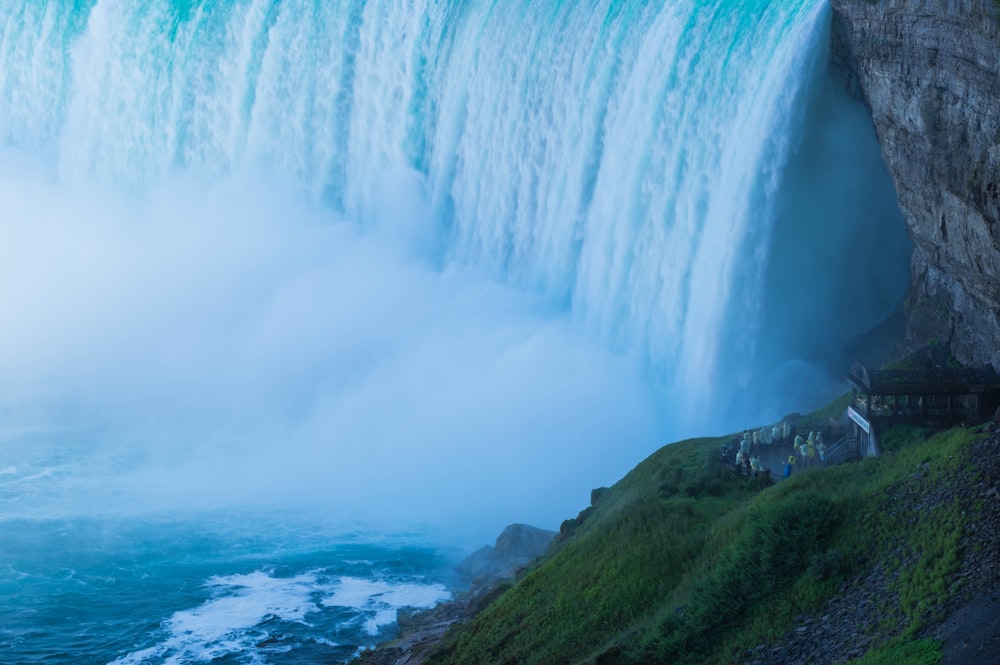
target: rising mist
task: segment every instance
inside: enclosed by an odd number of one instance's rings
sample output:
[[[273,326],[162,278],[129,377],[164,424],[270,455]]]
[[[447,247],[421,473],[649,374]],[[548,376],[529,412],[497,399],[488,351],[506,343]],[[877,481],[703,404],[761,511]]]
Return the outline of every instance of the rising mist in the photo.
[[[809,1],[764,8],[752,2],[715,7],[527,4],[372,3],[162,2],[138,5],[99,1],[89,9],[6,3],[0,89],[0,398],[6,423],[0,468],[32,463],[59,481],[20,510],[48,512],[178,510],[261,505],[312,508],[372,524],[476,524],[488,535],[510,520],[554,527],[586,505],[591,487],[612,483],[648,453],[681,436],[730,431],[809,407],[839,390],[838,369],[857,339],[897,312],[906,289],[906,236],[863,109],[833,87],[826,73],[829,9]],[[858,280],[878,288],[858,296]]]

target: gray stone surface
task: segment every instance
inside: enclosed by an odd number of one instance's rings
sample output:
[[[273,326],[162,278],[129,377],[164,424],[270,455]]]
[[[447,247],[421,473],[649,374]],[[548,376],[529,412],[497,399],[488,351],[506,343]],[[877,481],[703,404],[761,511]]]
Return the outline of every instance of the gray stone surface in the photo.
[[[513,578],[517,571],[527,566],[540,556],[545,553],[557,533],[522,524],[516,524],[507,526],[498,537],[494,546],[485,546],[477,550],[455,568],[466,583],[474,583],[481,577]]]
[[[989,364],[1000,371],[1000,5],[991,0],[833,0],[832,63],[850,91],[870,107],[883,155],[893,179],[914,245],[912,290],[907,306],[907,330],[904,345],[908,350],[936,344],[945,345],[959,362],[976,365]]]

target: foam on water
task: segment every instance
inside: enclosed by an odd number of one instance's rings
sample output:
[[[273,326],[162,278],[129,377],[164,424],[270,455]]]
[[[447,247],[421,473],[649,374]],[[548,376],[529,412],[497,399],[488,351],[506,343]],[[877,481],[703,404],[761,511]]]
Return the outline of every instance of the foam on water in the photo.
[[[326,607],[346,607],[364,611],[371,615],[364,621],[365,629],[371,636],[377,634],[380,628],[396,621],[398,610],[403,607],[422,608],[429,608],[449,598],[450,594],[443,585],[391,584],[383,580],[341,578],[331,596],[321,602]]]
[[[315,575],[302,575],[287,579],[277,579],[261,571],[247,575],[236,575],[210,579],[207,585],[214,598],[197,608],[176,613],[165,622],[164,630],[169,636],[159,644],[123,657],[113,662],[123,665],[163,658],[166,663],[206,662],[230,653],[247,653],[268,636],[265,631],[251,631],[268,618],[273,617],[286,621],[303,621],[307,613],[316,608],[312,596],[317,581]]]
[[[425,536],[400,534],[384,535],[293,513],[255,511],[130,519],[3,519],[0,527],[0,661],[22,663],[44,662],[195,663],[221,659],[225,662],[295,663],[341,662],[360,650],[392,636],[398,610],[404,607],[424,608],[448,597],[449,565],[455,555],[428,544]]]
[[[275,577],[272,572],[256,571],[249,574],[213,577],[204,585],[213,598],[194,608],[174,613],[162,626],[163,639],[155,645],[130,653],[115,660],[111,665],[136,665],[140,663],[175,663],[206,662],[236,653],[245,662],[265,662],[257,650],[273,654],[275,650],[288,649],[273,632],[277,621],[309,625],[311,616],[327,608],[346,608],[352,610],[344,625],[361,625],[370,637],[378,636],[381,628],[393,624],[401,608],[429,608],[451,596],[443,585],[345,577],[331,579],[324,571],[311,571],[291,577]],[[325,646],[339,647],[336,641],[320,640]]]

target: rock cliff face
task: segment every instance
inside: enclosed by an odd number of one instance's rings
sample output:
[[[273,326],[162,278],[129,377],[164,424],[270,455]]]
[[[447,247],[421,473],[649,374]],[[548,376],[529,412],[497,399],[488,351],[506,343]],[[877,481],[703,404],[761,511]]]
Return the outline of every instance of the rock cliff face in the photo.
[[[914,245],[911,294],[907,306],[906,350],[940,345],[965,364],[990,364],[1000,371],[1000,3],[996,0],[833,0],[832,63],[850,91],[870,108],[886,164],[891,172]]]

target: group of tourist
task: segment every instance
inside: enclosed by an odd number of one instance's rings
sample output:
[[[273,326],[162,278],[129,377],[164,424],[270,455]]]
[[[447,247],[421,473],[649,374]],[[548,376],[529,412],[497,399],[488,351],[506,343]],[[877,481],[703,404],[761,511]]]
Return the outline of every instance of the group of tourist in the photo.
[[[771,428],[763,427],[758,430],[744,430],[743,435],[736,446],[735,440],[726,445],[723,450],[723,457],[735,464],[734,468],[737,472],[750,477],[755,477],[769,473],[768,469],[764,467],[760,457],[761,446],[771,446],[784,441],[790,436],[791,430],[786,421],[781,425],[775,425]],[[732,454],[735,447],[735,455]]]
[[[827,448],[823,440],[822,432],[810,431],[807,438],[803,438],[800,433],[796,435],[792,443],[792,452],[784,463],[784,477],[788,478],[796,468],[809,468],[821,465],[825,467],[827,460]]]
[[[749,477],[756,477],[770,472],[761,461],[761,447],[791,444],[792,452],[784,462],[784,477],[788,478],[796,468],[809,468],[826,464],[827,448],[823,440],[822,432],[810,431],[807,438],[796,432],[792,438],[793,430],[787,421],[768,427],[763,427],[758,430],[744,430],[742,438],[732,440],[723,447],[723,457],[728,463],[733,464],[736,472]],[[780,452],[776,461],[781,462]]]
[[[755,477],[767,471],[763,467],[761,463],[759,454],[746,454],[741,450],[736,453],[735,466],[738,472],[751,477]]]

